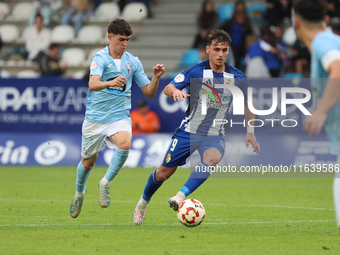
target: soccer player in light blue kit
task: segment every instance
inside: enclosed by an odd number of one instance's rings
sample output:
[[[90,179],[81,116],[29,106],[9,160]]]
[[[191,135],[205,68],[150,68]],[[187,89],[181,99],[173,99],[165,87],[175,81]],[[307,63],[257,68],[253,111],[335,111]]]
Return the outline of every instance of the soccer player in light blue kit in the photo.
[[[116,148],[109,167],[105,175],[99,183],[99,202],[101,207],[105,208],[109,206],[110,202],[109,184],[115,177],[127,159],[132,139],[130,114],[131,104],[131,93],[132,79],[134,79],[146,97],[150,99],[154,97],[158,87],[160,78],[165,70],[163,64],[157,64],[153,69],[154,74],[151,81],[149,80],[144,72],[143,67],[139,59],[126,51],[132,32],[129,23],[122,19],[115,19],[108,25],[108,37],[110,44],[93,56],[90,68],[90,73],[88,99],[86,107],[85,119],[82,128],[82,158],[78,165],[77,171],[76,188],[76,193],[72,201],[70,208],[70,213],[73,218],[77,217],[81,211],[86,189],[85,185],[88,177],[98,157],[98,153],[105,148],[105,144],[112,148]]]
[[[340,37],[327,30],[327,24],[330,18],[326,16],[327,10],[327,2],[324,0],[296,0],[294,3],[294,10],[295,14],[294,21],[294,25],[297,36],[300,41],[304,43],[311,53],[312,60],[311,67],[312,88],[319,99],[318,105],[312,115],[307,118],[304,127],[311,137],[315,134],[319,134],[324,124],[330,144],[330,150],[332,154],[340,155],[340,61]],[[335,174],[333,186],[333,194],[336,212],[337,224],[340,229],[340,172]],[[340,162],[340,156],[338,156],[338,165]]]
[[[148,203],[153,195],[162,184],[166,180],[176,171],[177,167],[186,163],[186,159],[196,150],[200,153],[201,159],[200,171],[191,173],[190,177],[177,194],[168,200],[169,206],[176,211],[183,200],[208,179],[210,173],[206,171],[209,166],[215,166],[222,158],[224,154],[224,136],[226,129],[226,124],[223,120],[217,124],[213,119],[228,120],[228,111],[232,102],[233,97],[229,90],[232,86],[227,85],[233,85],[239,88],[243,92],[244,98],[244,112],[248,128],[245,139],[247,148],[251,143],[255,152],[258,153],[259,148],[254,133],[254,124],[251,120],[255,118],[254,114],[249,111],[247,100],[247,92],[248,84],[242,72],[226,63],[231,41],[230,36],[223,30],[215,29],[209,34],[206,49],[210,59],[201,62],[190,67],[179,74],[170,84],[165,87],[164,92],[167,96],[175,101],[181,101],[189,96],[191,97],[190,104],[187,111],[186,117],[182,120],[181,124],[174,133],[172,141],[161,166],[151,173],[147,182],[142,196],[137,204],[133,214],[133,221],[135,225],[139,225],[143,222]],[[209,97],[205,105],[209,106],[205,116],[202,115],[202,105],[204,104],[200,98],[201,89],[204,89],[208,94],[215,93],[219,95],[221,105],[218,105],[213,102],[213,98]],[[195,83],[195,90],[190,86],[190,95],[183,92],[182,89],[190,85],[191,79],[198,79],[199,83]],[[223,88],[216,87],[215,81],[222,83]]]

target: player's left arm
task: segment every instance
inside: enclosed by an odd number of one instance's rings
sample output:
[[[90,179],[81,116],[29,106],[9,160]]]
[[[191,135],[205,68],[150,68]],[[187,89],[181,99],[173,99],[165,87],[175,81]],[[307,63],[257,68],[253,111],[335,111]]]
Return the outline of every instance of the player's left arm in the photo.
[[[150,83],[145,86],[141,87],[141,89],[143,93],[147,98],[152,99],[155,95],[157,91],[159,83],[160,78],[163,74],[165,71],[164,65],[162,64],[157,64],[153,69],[153,76],[150,82]]]
[[[248,100],[246,100],[244,101],[245,111],[245,117],[247,125],[247,133],[245,139],[247,148],[249,147],[249,143],[251,144],[253,148],[253,152],[259,153],[259,146],[258,146],[254,132],[254,121],[249,121],[255,119],[255,114],[250,111],[248,105]]]
[[[327,118],[328,113],[340,99],[340,59],[335,59],[329,66],[328,70],[329,74],[329,78],[324,92],[315,111],[314,111],[312,115],[307,118],[305,122],[304,129],[309,132],[310,138],[315,134],[319,134]]]

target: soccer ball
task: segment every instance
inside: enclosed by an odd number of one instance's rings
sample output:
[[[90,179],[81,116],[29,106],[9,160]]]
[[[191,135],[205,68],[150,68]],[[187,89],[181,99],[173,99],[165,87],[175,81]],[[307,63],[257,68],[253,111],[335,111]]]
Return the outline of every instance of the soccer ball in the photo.
[[[194,227],[200,225],[203,220],[205,217],[205,209],[202,203],[199,201],[195,199],[187,199],[182,202],[177,212],[177,216],[180,222],[184,225],[188,227]]]

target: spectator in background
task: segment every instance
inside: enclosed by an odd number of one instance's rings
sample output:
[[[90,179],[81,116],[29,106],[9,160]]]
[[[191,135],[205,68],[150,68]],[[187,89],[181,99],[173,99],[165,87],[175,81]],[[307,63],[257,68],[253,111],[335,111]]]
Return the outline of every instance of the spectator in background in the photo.
[[[131,112],[132,130],[133,134],[152,133],[158,132],[160,128],[160,122],[159,118],[155,112],[149,110],[149,107],[147,102],[143,100],[139,100],[137,104],[137,109],[132,111]]]
[[[288,61],[287,66],[287,72],[290,72],[303,74],[304,67],[309,67],[310,65],[310,59],[311,57],[309,52],[307,48],[298,40],[296,40],[292,48],[292,56],[290,60]]]
[[[68,25],[73,18],[75,26],[75,31],[76,35],[77,35],[82,26],[83,22],[83,18],[88,8],[88,0],[64,0],[64,1],[69,7],[68,6],[68,11],[64,14],[61,20],[61,24],[64,25]]]
[[[27,34],[26,42],[25,46],[28,53],[29,53],[28,58],[29,60],[33,60],[38,54],[40,51],[47,52],[48,48],[50,44],[50,30],[47,28],[43,27],[43,17],[39,12],[35,17],[34,24],[35,24]]]
[[[210,32],[218,26],[219,18],[218,20],[218,15],[214,8],[214,4],[212,0],[205,0],[202,5],[202,10],[198,13],[197,18],[197,23],[199,32],[198,33],[195,38],[194,45],[193,43],[193,48],[199,48],[200,44],[206,46],[207,44],[207,37],[209,33]]]
[[[265,15],[265,18],[269,26],[275,26],[279,25],[282,21],[284,17],[285,14],[284,11],[282,4],[280,0],[266,0],[266,3],[267,11]]]
[[[245,57],[246,49],[246,37],[252,34],[251,22],[246,10],[246,4],[242,1],[237,1],[235,4],[235,10],[231,18],[224,23],[221,27],[221,29],[227,32],[231,37],[231,47],[233,54],[236,68],[241,69],[241,60]]]
[[[330,18],[334,18],[335,17],[340,18],[340,1],[338,0],[327,0],[327,5],[328,9],[327,14]]]
[[[292,0],[280,0],[281,6],[282,4],[283,15],[283,19],[286,19],[286,17],[289,21],[290,23],[291,19],[292,5]]]
[[[60,64],[60,58],[61,58],[59,54],[60,49],[60,45],[56,44],[51,44],[49,48],[48,54],[45,54],[41,52],[37,58],[37,62],[35,66],[35,71],[40,71],[42,77],[43,76],[59,76],[63,75],[67,68],[67,64],[66,63]]]
[[[63,5],[62,0],[35,0],[33,3],[33,7],[29,17],[29,23],[30,25],[34,24],[36,14],[40,12],[43,17],[44,23],[45,26],[49,26],[50,22],[50,20],[54,15],[58,14],[58,12],[62,6]]]

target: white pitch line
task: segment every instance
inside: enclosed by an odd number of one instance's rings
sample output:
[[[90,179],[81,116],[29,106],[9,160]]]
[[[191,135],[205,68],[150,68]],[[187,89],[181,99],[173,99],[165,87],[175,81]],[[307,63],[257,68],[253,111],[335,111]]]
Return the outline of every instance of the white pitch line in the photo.
[[[290,206],[278,205],[245,205],[227,204],[220,204],[208,203],[204,203],[207,204],[217,206],[227,206],[244,207],[269,207],[282,208],[299,209],[319,210],[336,210],[333,208],[325,208],[307,207]]]
[[[205,205],[222,206],[246,207],[269,207],[282,208],[297,209],[318,210],[330,210],[334,211],[336,209],[332,208],[327,208],[307,207],[290,206],[278,205],[256,205],[240,204],[242,205],[237,204],[233,204],[215,203],[204,203]],[[0,198],[0,202],[2,200],[11,201],[15,201],[36,202],[69,202],[69,200],[59,200],[49,199],[51,200],[43,199],[16,199]],[[135,203],[138,201],[126,200],[111,200],[111,203]],[[167,204],[164,202],[153,202],[151,203],[163,204]],[[92,200],[88,199],[87,202],[95,202],[98,200]]]
[[[54,223],[52,224],[0,224],[0,227],[36,227],[57,226],[62,226],[60,227],[67,226],[134,226],[133,223],[96,223],[90,224],[92,223],[82,224],[62,224]],[[213,225],[238,225],[259,224],[277,224],[298,223],[331,223],[336,222],[333,220],[302,220],[298,221],[274,221],[276,222],[271,221],[265,222],[267,221],[255,222],[222,222],[218,223],[206,222],[202,224]],[[181,225],[181,223],[163,223],[159,224],[152,224],[152,226],[164,226]]]

